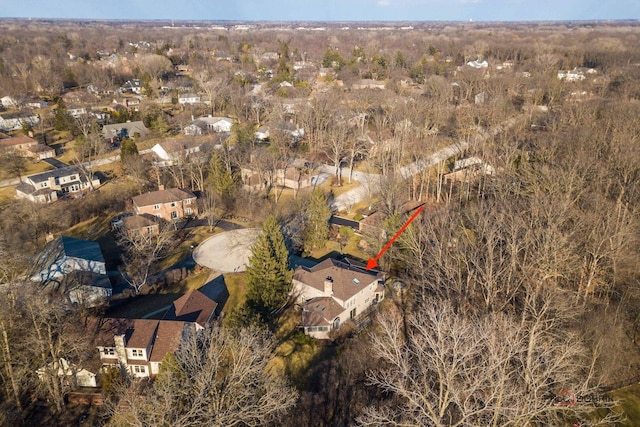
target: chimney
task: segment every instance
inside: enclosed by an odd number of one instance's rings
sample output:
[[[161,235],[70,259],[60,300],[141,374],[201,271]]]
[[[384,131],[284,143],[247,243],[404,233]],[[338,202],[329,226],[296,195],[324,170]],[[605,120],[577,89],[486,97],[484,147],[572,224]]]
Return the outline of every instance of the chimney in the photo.
[[[324,295],[327,296],[332,296],[333,294],[333,282],[332,277],[329,276],[325,279],[324,284]]]
[[[158,190],[161,191],[165,190],[165,186],[161,184],[158,186]]]

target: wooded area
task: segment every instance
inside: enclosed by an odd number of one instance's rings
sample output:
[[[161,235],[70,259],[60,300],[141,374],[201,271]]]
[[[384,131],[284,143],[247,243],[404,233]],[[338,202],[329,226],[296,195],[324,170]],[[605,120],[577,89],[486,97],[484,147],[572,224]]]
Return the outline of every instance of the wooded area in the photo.
[[[185,188],[198,194],[199,217],[210,234],[223,219],[239,218],[262,230],[246,276],[247,300],[223,324],[193,338],[165,361],[155,382],[135,382],[105,373],[101,384],[107,403],[95,411],[95,425],[381,425],[467,426],[632,425],[608,391],[638,381],[640,364],[640,26],[633,22],[523,23],[419,23],[408,29],[376,30],[374,23],[360,29],[331,26],[315,31],[259,24],[248,30],[163,26],[155,23],[59,22],[2,20],[0,38],[0,95],[13,100],[0,114],[38,114],[40,123],[5,132],[0,137],[29,135],[87,174],[99,174],[106,186],[45,205],[14,198],[15,183],[0,205],[0,425],[65,425],[77,419],[65,397],[72,387],[52,364],[63,358],[79,365],[98,357],[83,329],[87,317],[105,313],[71,306],[58,292],[46,292],[27,280],[33,258],[49,238],[96,219],[106,222],[117,213],[131,210],[131,197],[159,188]],[[424,211],[379,260],[387,295],[369,326],[324,343],[295,335],[317,352],[303,367],[277,369],[278,346],[285,340],[277,329],[291,316],[301,317],[291,303],[288,255],[314,256],[332,240],[348,255],[347,242],[355,238],[358,253],[373,257],[406,220],[408,206],[425,205]],[[125,249],[108,269],[124,271],[136,295],[151,284],[158,262],[173,252],[179,231],[176,223],[151,238],[122,234],[113,244]],[[0,173],[5,181],[43,170],[43,163],[3,150]],[[170,139],[183,148],[198,143],[199,151],[162,166],[146,150]],[[150,134],[126,136],[116,146],[102,135],[103,125],[142,120]],[[186,136],[185,127],[207,116],[232,118],[231,131]],[[114,100],[135,98],[117,91],[131,80],[141,80],[140,104],[132,108]],[[328,226],[332,211],[367,226],[358,231]],[[186,93],[198,94],[202,102],[187,104],[178,101]],[[106,114],[105,118],[69,112],[78,108]],[[83,237],[100,238],[99,230],[87,228]],[[268,140],[256,136],[262,127],[269,127]],[[120,155],[105,166],[94,161]],[[48,107],[32,107],[34,99],[48,103]],[[302,180],[319,180],[303,189]],[[562,400],[569,392],[577,402]]]

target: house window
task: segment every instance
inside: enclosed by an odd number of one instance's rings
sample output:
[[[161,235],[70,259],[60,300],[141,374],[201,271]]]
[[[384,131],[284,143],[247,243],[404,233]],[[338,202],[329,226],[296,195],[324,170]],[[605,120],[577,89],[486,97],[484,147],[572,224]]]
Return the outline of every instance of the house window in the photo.
[[[177,219],[178,217],[178,215],[176,211],[172,211],[171,214],[171,218],[173,219]]]
[[[47,184],[47,182],[42,182],[40,186],[43,187],[41,188],[47,187],[48,182]]]
[[[162,218],[162,216],[163,215],[159,214],[154,215],[158,218]]]
[[[103,350],[103,355],[108,357],[109,356],[115,356],[115,348],[107,347],[106,346]]]
[[[191,204],[191,199],[187,199],[183,202],[188,205]]]
[[[191,215],[193,211],[192,210],[191,208],[186,208],[185,210],[185,214],[187,215]]]
[[[149,226],[145,228],[147,229],[146,230],[147,234],[152,234],[153,232],[153,226]]]
[[[176,202],[171,202],[170,206],[172,207],[176,207]]]
[[[146,366],[142,365],[133,365],[133,372],[135,373],[146,374]]]
[[[356,317],[356,308],[355,308],[350,311],[350,319],[352,319]]]
[[[141,349],[132,349],[131,352],[131,357],[143,357],[143,350]]]
[[[155,204],[154,206],[153,204],[153,208],[154,210],[158,210],[160,209],[160,205],[159,204]]]

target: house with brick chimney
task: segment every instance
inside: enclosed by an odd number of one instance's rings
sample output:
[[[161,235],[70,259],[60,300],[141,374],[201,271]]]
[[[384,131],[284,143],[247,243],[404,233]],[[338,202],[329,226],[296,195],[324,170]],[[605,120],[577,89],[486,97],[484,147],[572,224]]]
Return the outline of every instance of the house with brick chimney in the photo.
[[[384,298],[384,289],[382,277],[380,273],[367,270],[360,266],[344,261],[340,261],[329,258],[311,268],[300,266],[294,271],[292,291],[302,309],[301,327],[307,335],[320,339],[328,339],[330,332],[337,329],[346,322],[353,320]]]

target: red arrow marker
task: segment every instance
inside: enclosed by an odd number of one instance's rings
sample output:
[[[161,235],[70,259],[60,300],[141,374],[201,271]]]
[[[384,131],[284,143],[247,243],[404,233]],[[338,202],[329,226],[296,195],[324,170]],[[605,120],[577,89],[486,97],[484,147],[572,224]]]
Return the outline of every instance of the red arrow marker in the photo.
[[[366,270],[372,269],[378,266],[378,260],[389,248],[393,243],[406,229],[409,225],[424,209],[424,205],[421,205],[416,211],[390,240],[381,250],[376,256],[375,258],[369,258],[367,265]]]

